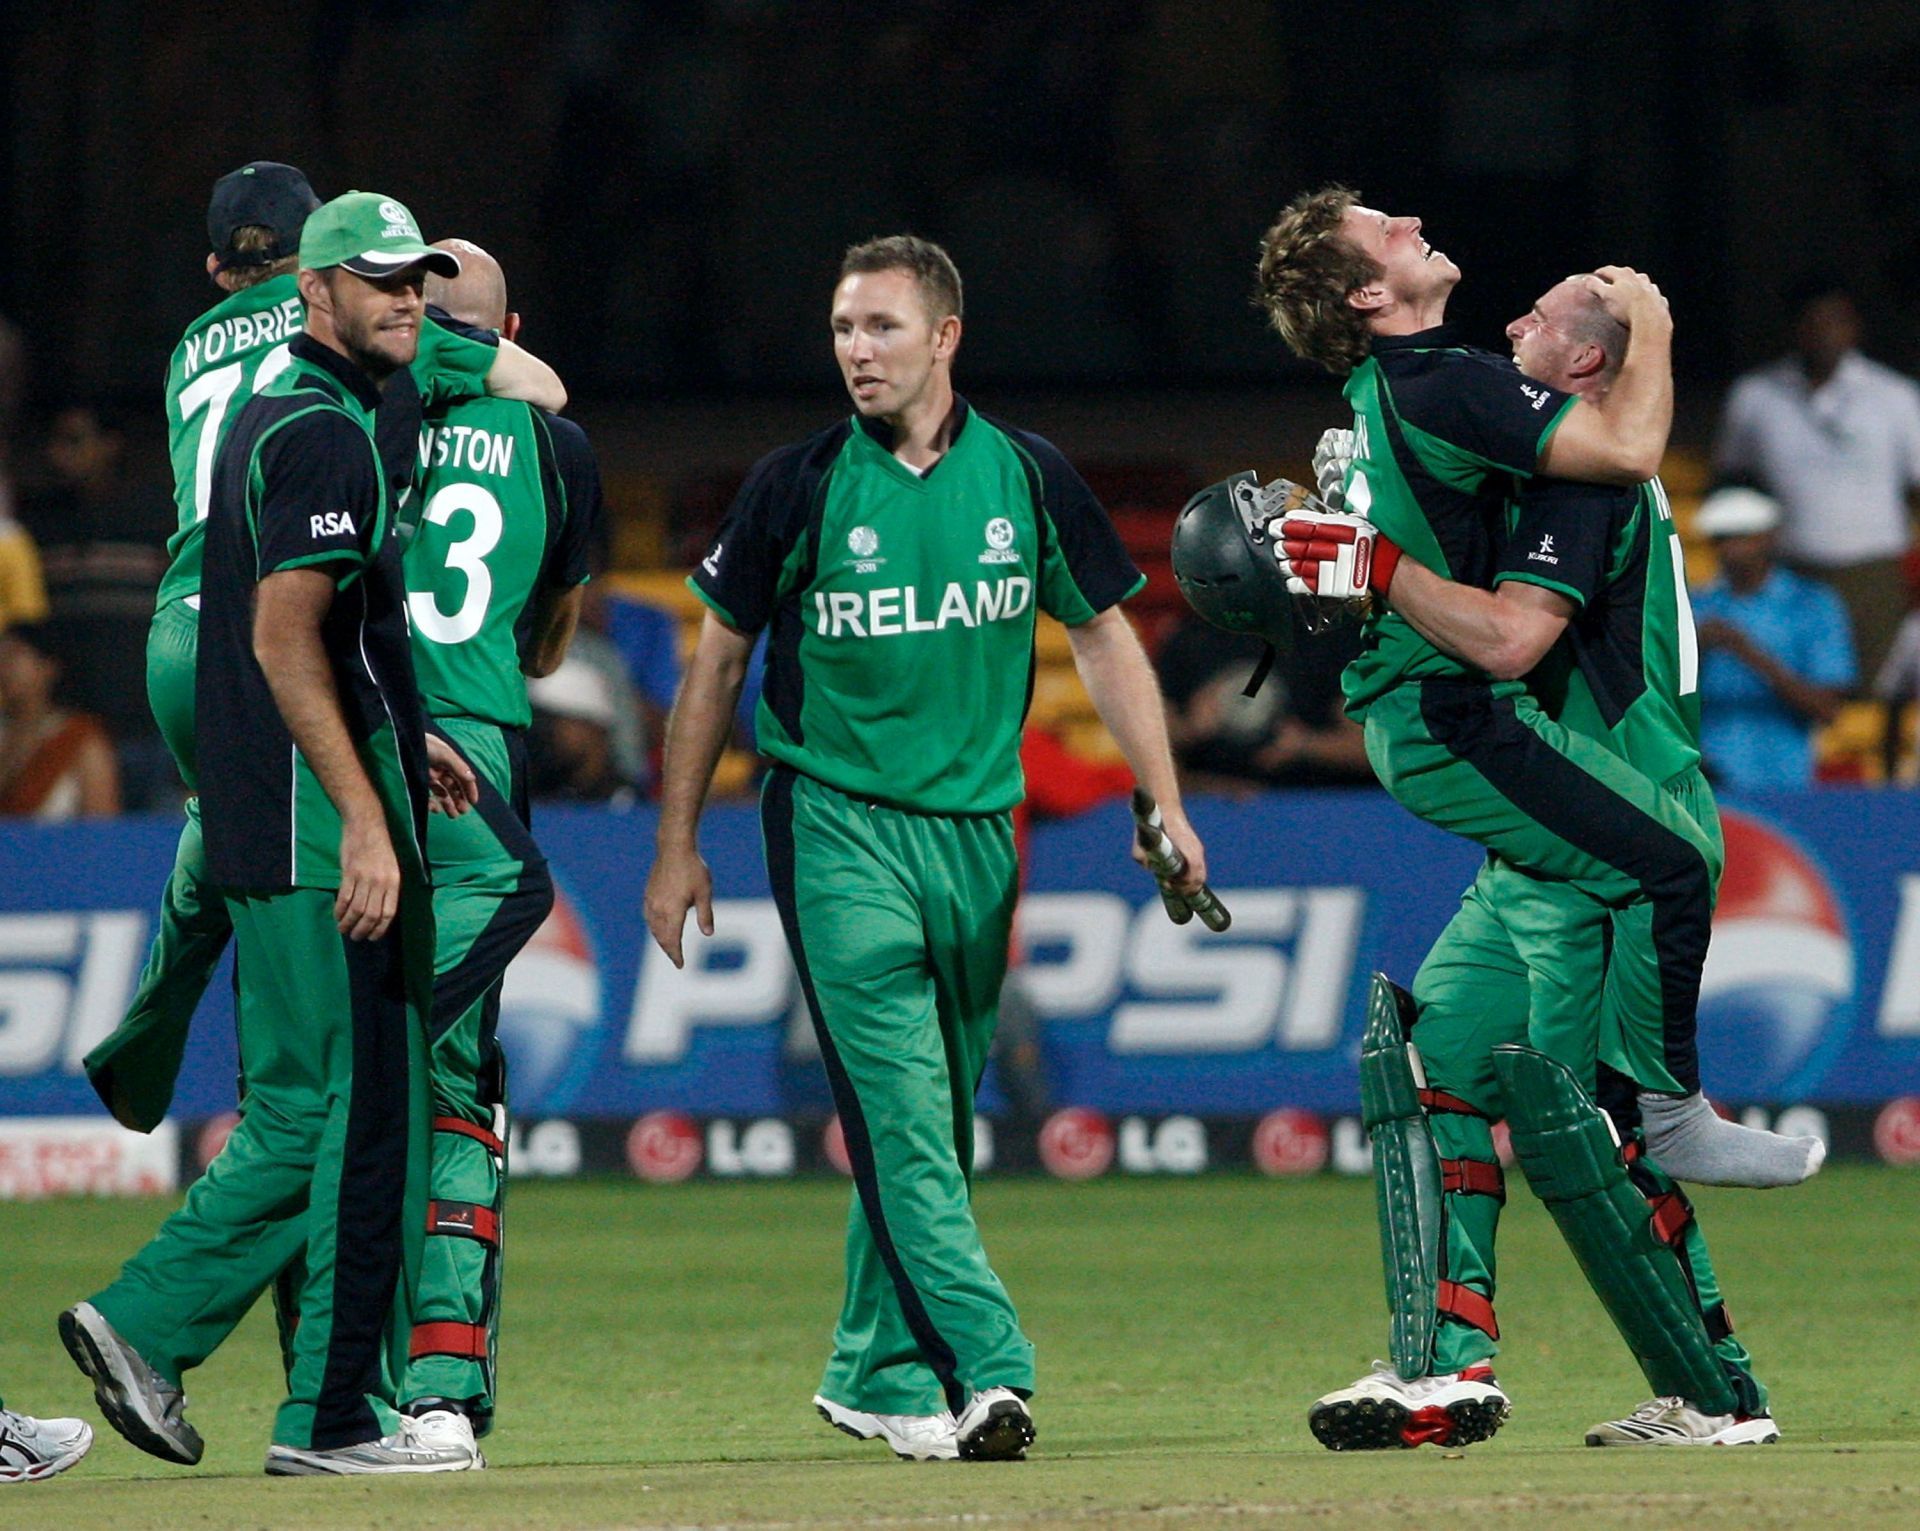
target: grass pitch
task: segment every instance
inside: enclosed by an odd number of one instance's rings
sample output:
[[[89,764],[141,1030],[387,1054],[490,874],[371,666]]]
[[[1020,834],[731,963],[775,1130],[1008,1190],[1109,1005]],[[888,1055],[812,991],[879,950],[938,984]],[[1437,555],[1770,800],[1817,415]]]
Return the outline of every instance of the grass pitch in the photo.
[[[97,1288],[161,1220],[162,1202],[58,1202],[0,1208],[0,1379],[16,1407],[88,1417],[100,1436],[90,1459],[52,1483],[0,1488],[0,1525],[25,1531],[376,1527],[524,1531],[563,1527],[1211,1527],[1453,1523],[1534,1531],[1577,1524],[1730,1528],[1919,1526],[1920,1180],[1909,1172],[1843,1166],[1792,1192],[1703,1192],[1697,1198],[1742,1334],[1758,1358],[1786,1439],[1770,1449],[1594,1452],[1579,1444],[1586,1425],[1640,1403],[1647,1392],[1540,1207],[1517,1188],[1503,1239],[1501,1376],[1516,1413],[1495,1441],[1466,1450],[1331,1455],[1307,1434],[1304,1411],[1316,1394],[1354,1379],[1385,1346],[1370,1186],[1357,1180],[983,1181],[977,1202],[989,1246],[1040,1352],[1039,1443],[1027,1464],[908,1464],[826,1429],[809,1407],[837,1304],[845,1183],[517,1184],[512,1196],[502,1414],[485,1473],[399,1480],[267,1480],[260,1473],[279,1382],[269,1316],[261,1309],[189,1384],[192,1417],[209,1442],[201,1468],[180,1471],[134,1451],[104,1425],[53,1335],[57,1309]]]

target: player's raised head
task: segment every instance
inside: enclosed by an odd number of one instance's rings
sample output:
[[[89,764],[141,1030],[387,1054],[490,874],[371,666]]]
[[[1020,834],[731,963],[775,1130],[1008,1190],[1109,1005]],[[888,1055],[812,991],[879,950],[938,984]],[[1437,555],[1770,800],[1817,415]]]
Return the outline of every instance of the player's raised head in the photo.
[[[1299,196],[1285,208],[1263,237],[1255,300],[1292,351],[1337,373],[1349,372],[1366,358],[1375,333],[1406,333],[1436,321],[1460,275],[1458,266],[1424,239],[1419,218],[1386,214],[1362,204],[1357,191],[1336,184]]]
[[[1566,392],[1586,393],[1610,384],[1624,358],[1628,335],[1627,328],[1607,312],[1602,302],[1581,279],[1569,277],[1549,289],[1505,329],[1517,367],[1529,377]]]
[[[453,254],[461,264],[458,272],[450,277],[438,271],[429,271],[424,291],[425,300],[447,312],[451,317],[475,328],[502,331],[507,326],[508,298],[505,275],[498,261],[478,245],[465,239],[449,238],[434,242],[433,248]]]
[[[947,396],[952,359],[961,338],[963,296],[960,276],[948,253],[935,243],[912,235],[895,235],[855,245],[845,253],[832,301],[831,320],[836,356],[855,407],[864,418],[897,420],[923,404],[931,407]]]
[[[272,161],[254,161],[222,176],[214,183],[208,209],[208,273],[227,291],[237,291],[295,269],[300,238],[307,217],[320,203],[304,173],[292,166]]]

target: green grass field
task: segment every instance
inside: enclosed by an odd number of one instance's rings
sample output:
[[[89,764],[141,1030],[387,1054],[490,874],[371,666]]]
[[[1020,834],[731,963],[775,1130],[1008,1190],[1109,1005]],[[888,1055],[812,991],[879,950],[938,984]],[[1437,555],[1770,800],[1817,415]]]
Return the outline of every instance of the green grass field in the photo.
[[[1463,1453],[1328,1454],[1304,1427],[1310,1399],[1359,1375],[1384,1345],[1369,1185],[1349,1180],[985,1181],[977,1198],[989,1245],[1040,1351],[1039,1444],[1027,1464],[907,1464],[826,1429],[809,1407],[837,1300],[844,1183],[516,1185],[512,1209],[502,1413],[486,1473],[411,1480],[270,1480],[259,1475],[278,1383],[270,1320],[261,1310],[189,1384],[191,1415],[209,1442],[205,1463],[188,1473],[137,1453],[105,1427],[53,1335],[57,1309],[97,1288],[161,1219],[160,1202],[59,1202],[5,1207],[0,1262],[0,1378],[16,1406],[90,1418],[101,1436],[89,1460],[55,1482],[0,1489],[0,1526],[11,1528],[487,1528],[744,1526],[1233,1527],[1429,1522],[1542,1531],[1574,1522],[1659,1528],[1919,1526],[1920,1179],[1907,1172],[1846,1167],[1792,1193],[1705,1192],[1698,1198],[1740,1327],[1774,1390],[1783,1443],[1751,1450],[1602,1452],[1580,1446],[1584,1426],[1639,1403],[1647,1392],[1539,1206],[1517,1191],[1503,1244],[1503,1377],[1516,1413],[1496,1440]]]

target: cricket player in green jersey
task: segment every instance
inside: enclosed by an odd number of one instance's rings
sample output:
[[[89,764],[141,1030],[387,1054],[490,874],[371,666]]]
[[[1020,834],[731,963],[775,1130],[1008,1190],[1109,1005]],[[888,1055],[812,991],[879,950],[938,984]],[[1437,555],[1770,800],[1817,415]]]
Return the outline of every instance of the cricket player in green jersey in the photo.
[[[1636,1091],[1633,1081],[1666,1072],[1670,1053],[1693,1042],[1656,1026],[1659,974],[1644,967],[1647,941],[1622,939],[1608,925],[1639,916],[1637,908],[1614,912],[1569,882],[1525,876],[1497,856],[1491,858],[1414,982],[1417,1021],[1410,1036],[1435,1095],[1484,1108],[1499,1098],[1492,1046],[1527,1040],[1536,986],[1600,985],[1596,1093],[1623,1140],[1629,1176],[1660,1214],[1655,1226],[1685,1264],[1717,1354],[1733,1374],[1750,1373],[1751,1362],[1727,1319],[1708,1252],[1673,1175],[1744,1186],[1794,1184],[1816,1170],[1825,1152],[1817,1138],[1785,1138],[1721,1122],[1702,1098]],[[1722,841],[1712,792],[1700,773],[1698,659],[1679,537],[1659,479],[1628,489],[1537,478],[1523,491],[1492,593],[1447,581],[1412,560],[1401,560],[1389,590],[1396,609],[1437,645],[1501,680],[1523,676],[1547,715],[1572,732],[1604,743],[1684,805],[1718,852]],[[1589,397],[1607,388],[1626,340],[1621,328],[1576,281],[1552,288],[1507,329],[1520,370],[1541,382]],[[1659,1397],[1626,1418],[1594,1426],[1594,1445],[1692,1444],[1777,1437],[1765,1416],[1706,1416],[1682,1399]],[[1443,1189],[1448,1272],[1492,1302],[1499,1201],[1453,1180]],[[1441,1151],[1484,1163],[1490,1143],[1485,1116],[1459,1110],[1432,1115]],[[1437,1365],[1490,1359],[1493,1342],[1469,1327],[1442,1324]],[[1308,514],[1302,525],[1282,524],[1289,547],[1311,544],[1335,518]],[[1543,1042],[1544,1050],[1579,1057],[1589,1041],[1573,1038]],[[1577,960],[1598,944],[1615,958],[1596,974]],[[1639,1134],[1642,1115],[1664,1130]]]
[[[169,362],[165,393],[178,520],[148,642],[148,692],[156,722],[190,790],[198,787],[193,698],[199,627],[201,554],[215,452],[241,407],[284,370],[303,321],[294,269],[301,228],[317,201],[303,173],[291,166],[258,160],[217,180],[208,209],[208,275],[227,295],[188,326]],[[87,1060],[88,1074],[110,1110],[127,1126],[150,1132],[168,1110],[192,1014],[230,935],[223,900],[204,885],[205,857],[197,797],[191,797],[150,956],[123,1023]],[[551,368],[509,341],[453,331],[430,321],[421,326],[421,347],[405,377],[390,383],[380,415],[420,399],[452,399],[487,392],[553,409],[563,407],[566,393]],[[397,432],[407,446],[402,482],[410,478],[414,424]]]
[[[1394,1334],[1392,1366],[1318,1402],[1310,1416],[1316,1435],[1334,1450],[1467,1442],[1493,1434],[1509,1407],[1488,1365],[1499,1332],[1491,1300],[1491,1230],[1505,1187],[1485,1129],[1489,1116],[1506,1115],[1519,1158],[1658,1392],[1684,1398],[1705,1439],[1773,1439],[1763,1393],[1728,1325],[1690,1210],[1670,1181],[1634,1181],[1597,1106],[1602,994],[1638,1010],[1640,1086],[1686,1096],[1699,1090],[1692,1024],[1720,860],[1717,843],[1685,809],[1686,787],[1668,792],[1605,745],[1550,718],[1516,678],[1501,679],[1437,647],[1398,607],[1382,603],[1370,615],[1345,687],[1382,781],[1412,812],[1488,846],[1489,866],[1408,996],[1377,978],[1362,1055],[1362,1101],[1373,1142]],[[1338,187],[1296,200],[1267,235],[1261,287],[1276,324],[1296,349],[1350,375],[1346,393],[1355,410],[1354,458],[1344,480],[1350,526],[1302,527],[1278,544],[1291,588],[1338,596],[1391,590],[1401,561],[1484,590],[1500,568],[1510,487],[1539,471],[1632,484],[1656,467],[1671,409],[1666,305],[1650,282],[1621,267],[1576,282],[1626,332],[1616,373],[1582,397],[1528,378],[1499,358],[1463,347],[1439,325],[1459,269],[1419,237],[1419,220],[1387,218]],[[1468,984],[1456,1004],[1471,1022],[1446,1034],[1439,1087],[1403,1035],[1454,968],[1489,968],[1498,938],[1525,985],[1518,1034],[1492,1031]],[[1634,1231],[1650,1218],[1662,1237],[1652,1249]],[[1551,897],[1528,896],[1548,879],[1566,885]],[[1629,427],[1612,444],[1596,421]]]
[[[427,841],[436,929],[434,1010],[429,1026],[432,1139],[426,1250],[415,1307],[410,1366],[400,1395],[417,1440],[474,1446],[493,1423],[503,1245],[507,1122],[505,1062],[494,1034],[505,968],[547,916],[554,900],[551,876],[529,833],[525,733],[532,718],[525,678],[557,669],[576,626],[601,497],[597,465],[581,428],[520,401],[471,397],[428,409],[418,441],[418,474],[403,525],[414,670],[431,723],[453,741],[491,787],[472,814],[430,820]],[[520,328],[498,262],[471,241],[439,242],[462,261],[457,277],[429,276],[427,301],[461,324],[512,340]]]
[[[373,435],[380,383],[415,360],[426,269],[458,272],[455,257],[425,245],[404,205],[374,193],[352,193],[313,211],[300,234],[298,285],[307,315],[284,372],[242,407],[215,458],[202,558],[202,639],[196,661],[195,718],[221,747],[199,759],[208,880],[221,889],[238,944],[236,1021],[243,1090],[238,1124],[183,1206],[107,1288],[61,1314],[60,1335],[110,1422],[133,1444],[168,1461],[197,1462],[203,1443],[184,1415],[183,1373],[209,1355],[288,1262],[289,1229],[303,1267],[285,1398],[277,1411],[265,1469],[275,1475],[449,1471],[475,1466],[473,1453],[417,1442],[396,1406],[424,1237],[427,1143],[425,1023],[431,1001],[433,933],[424,841],[428,804],[461,813],[480,793],[471,769],[446,741],[427,733],[409,655],[404,586],[386,476]]]
[[[677,965],[688,909],[712,935],[711,878],[697,848],[697,820],[757,632],[770,629],[768,669],[756,733],[773,766],[762,795],[769,879],[815,1025],[854,1172],[845,1298],[815,1405],[829,1424],[911,1458],[1018,1458],[1033,1440],[1034,1352],[982,1247],[970,1204],[974,1099],[993,1031],[1017,886],[1010,812],[1023,793],[1017,747],[1031,682],[1036,607],[1064,621],[1087,689],[1188,864],[1183,893],[1205,882],[1204,852],[1181,808],[1156,680],[1119,603],[1143,584],[1094,496],[1050,443],[982,416],[953,392],[951,371],[962,328],[961,280],[946,252],[922,239],[896,235],[848,251],[830,309],[834,347],[855,414],[756,465],[690,585],[710,608],[669,725],[657,854],[645,897],[649,929]]]

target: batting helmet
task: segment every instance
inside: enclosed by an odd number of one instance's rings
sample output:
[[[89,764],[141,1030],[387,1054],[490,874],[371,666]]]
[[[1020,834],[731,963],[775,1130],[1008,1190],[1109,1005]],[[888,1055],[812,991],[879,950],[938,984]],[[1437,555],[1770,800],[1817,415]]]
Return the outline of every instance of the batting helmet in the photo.
[[[1241,471],[1196,493],[1181,510],[1172,537],[1171,557],[1175,577],[1186,600],[1205,621],[1228,632],[1257,635],[1276,647],[1290,646],[1293,629],[1292,603],[1277,565],[1273,543],[1265,531],[1270,512],[1255,472]]]

